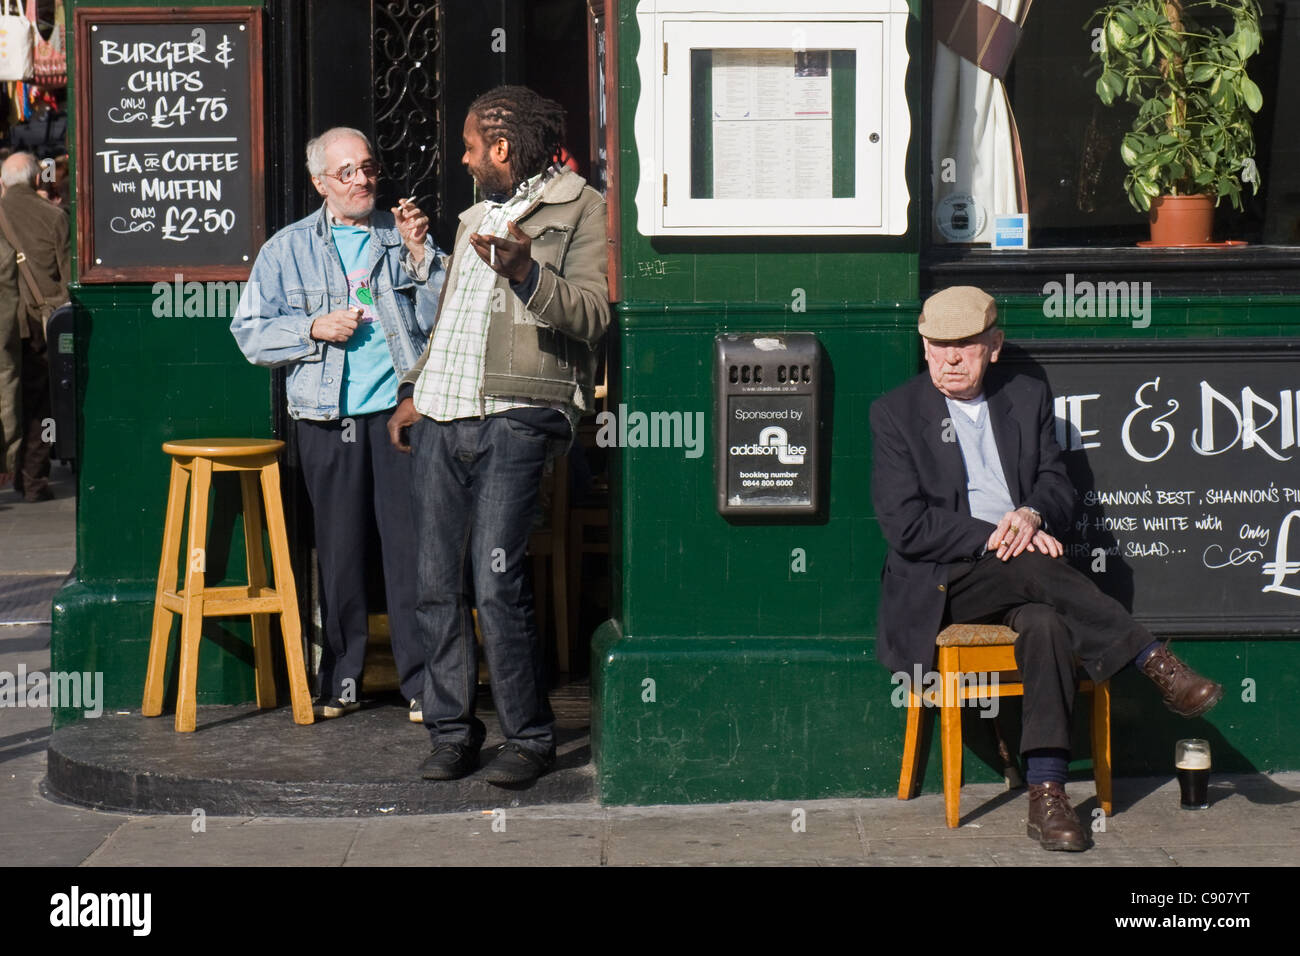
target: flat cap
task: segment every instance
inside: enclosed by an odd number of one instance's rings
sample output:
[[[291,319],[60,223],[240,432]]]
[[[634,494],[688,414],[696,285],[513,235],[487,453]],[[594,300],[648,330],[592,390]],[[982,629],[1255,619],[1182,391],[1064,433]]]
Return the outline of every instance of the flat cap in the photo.
[[[955,286],[932,294],[924,303],[918,326],[919,333],[927,339],[940,342],[961,340],[979,334],[996,323],[997,311],[994,299],[981,289],[971,286]]]

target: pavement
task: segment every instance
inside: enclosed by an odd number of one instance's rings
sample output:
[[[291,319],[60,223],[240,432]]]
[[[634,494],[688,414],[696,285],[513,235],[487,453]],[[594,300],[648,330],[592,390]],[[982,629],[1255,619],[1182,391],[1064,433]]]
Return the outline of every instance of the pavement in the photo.
[[[946,829],[941,794],[925,794],[907,803],[890,798],[650,807],[603,807],[589,798],[567,803],[520,805],[509,791],[480,793],[481,804],[449,813],[334,817],[218,816],[196,807],[185,813],[142,815],[91,810],[51,799],[45,786],[48,710],[0,707],[0,840],[4,864],[27,866],[144,867],[239,865],[262,866],[607,866],[688,865],[1091,867],[1171,868],[1293,866],[1300,864],[1300,772],[1213,776],[1208,811],[1181,811],[1173,778],[1122,778],[1115,781],[1116,813],[1102,817],[1089,779],[1072,782],[1066,787],[1082,818],[1093,823],[1095,847],[1084,854],[1048,853],[1025,836],[1026,797],[999,785],[969,785],[962,792],[963,826]],[[49,669],[49,599],[73,564],[73,483],[67,470],[56,467],[55,501],[26,505],[8,488],[0,494],[0,671]]]

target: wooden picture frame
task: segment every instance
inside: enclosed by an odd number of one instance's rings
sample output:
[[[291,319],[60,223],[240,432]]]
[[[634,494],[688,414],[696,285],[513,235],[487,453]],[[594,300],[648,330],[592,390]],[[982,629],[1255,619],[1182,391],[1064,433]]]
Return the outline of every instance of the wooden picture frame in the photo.
[[[73,21],[75,62],[77,275],[81,283],[174,281],[178,275],[187,280],[247,280],[257,253],[266,238],[262,9],[232,6],[198,8],[156,7],[104,7],[75,9]],[[95,185],[97,159],[106,166],[111,160],[95,150],[111,140],[152,145],[166,141],[187,142],[235,141],[241,152],[247,148],[247,166],[230,172],[229,181],[246,180],[248,191],[247,220],[233,236],[246,247],[239,262],[192,261],[194,257],[162,255],[153,260],[141,255],[106,263],[102,253],[112,245],[112,238],[96,225],[96,206],[110,202],[106,195],[97,195]],[[156,25],[171,31],[193,25],[193,34],[211,25],[230,25],[247,34],[247,103],[228,103],[226,114],[236,118],[235,137],[201,137],[113,138],[105,135],[106,127],[100,127],[100,140],[95,140],[97,112],[107,121],[108,111],[116,108],[120,117],[128,115],[122,103],[95,102],[94,35],[100,27]],[[205,215],[197,226],[184,214],[170,218],[154,233],[157,223],[141,214],[123,218],[126,236],[135,231],[160,236],[179,228],[211,236],[206,243],[222,245],[233,226],[218,238],[227,208],[222,208],[216,221]],[[165,64],[146,62],[143,66],[159,76],[140,80],[141,84],[164,86],[164,90],[145,89],[145,101],[161,92],[179,98],[186,91],[165,89],[175,84],[185,88],[188,82],[171,74],[197,72],[182,68],[165,69]],[[210,96],[208,104],[215,116],[216,107]],[[142,195],[137,202],[147,209],[147,201]],[[123,95],[134,100],[134,90]],[[127,125],[131,120],[113,119]],[[203,213],[218,211],[212,206]]]

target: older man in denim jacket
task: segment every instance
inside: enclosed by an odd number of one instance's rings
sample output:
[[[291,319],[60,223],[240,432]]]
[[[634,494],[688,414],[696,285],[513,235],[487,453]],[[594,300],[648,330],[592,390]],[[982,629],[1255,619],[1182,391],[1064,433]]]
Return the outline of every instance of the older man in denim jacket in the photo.
[[[313,505],[325,642],[315,714],[329,719],[356,709],[368,633],[365,560],[372,529],[377,526],[381,543],[392,647],[404,698],[409,702],[411,721],[422,722],[423,651],[415,619],[416,535],[412,509],[410,460],[387,442],[386,422],[397,402],[397,383],[425,350],[443,278],[439,252],[428,236],[428,219],[406,199],[390,213],[375,209],[375,185],[381,173],[363,133],[343,127],[327,130],[307,145],[307,156],[313,184],[325,201],[321,210],[277,232],[261,249],[230,330],[249,361],[267,367],[288,366],[287,405],[295,424],[303,473]]]

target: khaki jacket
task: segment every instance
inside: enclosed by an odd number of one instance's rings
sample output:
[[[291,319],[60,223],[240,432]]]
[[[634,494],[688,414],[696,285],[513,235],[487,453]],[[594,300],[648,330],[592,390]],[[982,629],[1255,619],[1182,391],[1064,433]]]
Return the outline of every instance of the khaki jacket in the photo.
[[[70,221],[67,213],[41,197],[27,183],[20,183],[6,188],[0,201],[49,311],[68,301],[68,284],[70,280]],[[29,324],[39,328],[44,318],[25,281],[19,276],[20,292],[26,322],[20,322],[21,335],[28,338]]]
[[[537,285],[527,304],[514,294],[506,277],[498,276],[494,302],[504,302],[507,308],[491,313],[487,335],[482,396],[489,395],[568,403],[585,412],[593,408],[592,386],[597,356],[595,346],[607,330],[610,319],[606,270],[605,200],[578,175],[567,168],[545,185],[539,199],[518,218],[518,225],[532,239],[531,257],[541,265]],[[461,255],[478,255],[469,245],[469,235],[479,230],[487,203],[479,203],[461,214],[438,314],[458,282],[458,269],[451,265]],[[428,348],[402,380],[402,387],[416,384],[429,355]]]

